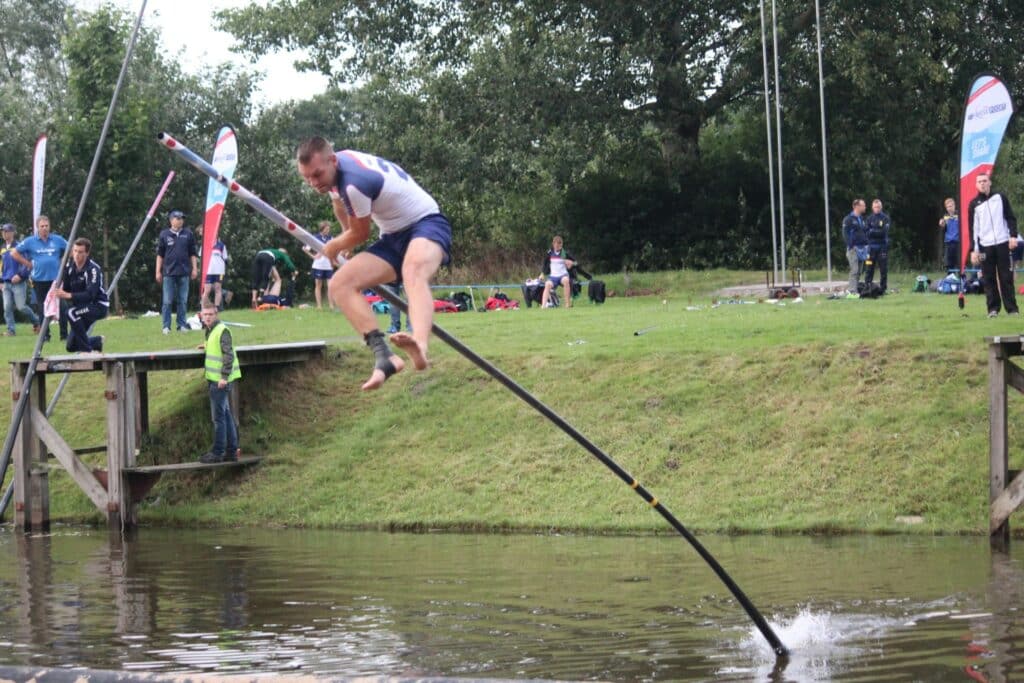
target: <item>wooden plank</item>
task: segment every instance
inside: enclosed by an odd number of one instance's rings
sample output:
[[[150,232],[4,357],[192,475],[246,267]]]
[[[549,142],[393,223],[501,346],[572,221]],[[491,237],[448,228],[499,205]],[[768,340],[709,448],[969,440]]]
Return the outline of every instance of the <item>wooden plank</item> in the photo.
[[[1007,383],[1019,392],[1024,393],[1024,370],[1023,370],[1015,364],[1011,362],[1006,362],[1007,378]]]
[[[998,344],[994,343],[989,345],[989,402],[990,424],[989,434],[990,446],[989,458],[990,462],[990,507],[1001,495],[1006,485],[1008,464],[1007,425],[1007,362],[1004,349]],[[991,530],[991,535],[1008,536],[1010,526],[1004,522],[1000,527]]]
[[[1018,474],[993,502],[990,507],[990,533],[996,533],[1008,520],[1011,514],[1019,508],[1024,501],[1024,475]]]
[[[29,474],[32,493],[29,508],[29,522],[34,532],[49,530],[50,521],[49,510],[49,500],[48,471],[46,467],[48,455],[46,447],[39,436],[33,415],[32,424],[32,467]],[[46,374],[37,374],[32,377],[34,386],[27,407],[36,408],[41,412],[46,410]]]
[[[85,465],[38,408],[31,406],[34,429],[61,465],[89,498],[104,515],[107,511],[107,493],[105,489],[93,475],[90,468]]]
[[[218,463],[201,463],[197,461],[163,465],[143,466],[127,467],[122,470],[127,473],[143,473],[176,472],[214,469],[218,468],[248,466],[261,462],[263,458],[259,456],[247,456],[234,461],[230,461]]]

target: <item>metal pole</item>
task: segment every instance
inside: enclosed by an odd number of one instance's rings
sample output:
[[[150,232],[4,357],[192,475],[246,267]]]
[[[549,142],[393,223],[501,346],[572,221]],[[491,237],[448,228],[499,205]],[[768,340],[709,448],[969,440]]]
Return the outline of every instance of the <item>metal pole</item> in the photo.
[[[172,170],[168,174],[152,205],[145,217],[117,272],[111,280],[108,286],[108,292],[113,292],[120,278],[124,272],[130,259],[138,245],[145,230],[153,216],[164,194],[176,173]]]
[[[67,239],[69,244],[73,243],[80,224],[96,173],[104,144],[111,124],[116,103],[120,94],[145,10],[147,0],[143,0],[131,35],[129,39],[125,55],[101,131],[70,233]],[[0,459],[0,482],[4,479],[17,433],[27,405],[31,386],[52,316],[44,316],[32,357],[26,370],[24,382],[19,398],[12,413],[11,422]],[[57,276],[52,287],[59,288],[63,275],[64,268],[70,255],[70,249],[65,249]]]
[[[777,222],[775,198],[774,160],[770,103],[767,45],[765,22],[765,9],[764,0],[760,0],[761,34],[764,82],[764,92],[769,181],[770,187],[771,229],[772,245],[773,275],[773,282],[779,282],[777,232]]]
[[[786,259],[785,226],[784,199],[783,170],[783,157],[781,115],[781,106],[778,38],[775,0],[772,0],[772,20],[774,56],[776,127],[778,158],[779,227],[781,254],[781,269],[784,274],[787,268]]]
[[[822,29],[819,0],[815,0],[816,23],[817,29],[817,50],[821,129],[823,177],[823,189],[825,228],[827,275],[829,292],[832,290],[832,271],[830,237],[830,210],[827,141],[824,86],[823,75]]]
[[[601,462],[648,503],[686,539],[728,588],[766,639],[779,659],[786,659],[790,653],[764,618],[749,599],[704,546],[650,493],[610,457],[564,419],[504,373],[435,323],[431,326],[433,334],[509,389],[518,397],[543,415]],[[221,172],[169,135],[161,132],[159,139],[163,145],[185,161],[228,189],[252,208],[302,243],[315,249],[323,243],[303,228],[234,180],[225,178]],[[386,286],[377,286],[375,291],[390,304],[395,305],[408,314],[407,304]]]

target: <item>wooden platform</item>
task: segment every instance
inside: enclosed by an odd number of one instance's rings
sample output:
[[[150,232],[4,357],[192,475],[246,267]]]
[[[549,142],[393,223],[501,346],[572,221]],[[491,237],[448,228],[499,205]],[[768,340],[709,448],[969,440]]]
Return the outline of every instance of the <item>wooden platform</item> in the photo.
[[[15,527],[23,531],[41,531],[49,528],[48,453],[54,457],[107,519],[111,530],[137,524],[137,504],[141,497],[139,483],[145,480],[150,487],[165,472],[241,467],[258,463],[260,458],[244,458],[236,462],[208,464],[193,462],[137,467],[138,445],[149,431],[148,398],[148,372],[173,370],[201,370],[205,363],[205,351],[192,348],[149,352],[76,354],[48,356],[40,359],[33,375],[30,389],[32,396],[21,420],[13,451],[15,479],[14,494]],[[106,408],[107,438],[105,447],[72,448],[46,416],[46,379],[54,373],[102,372],[107,380],[103,393],[80,407]],[[239,416],[238,392],[245,389],[245,370],[305,362],[322,356],[327,342],[317,341],[235,347],[244,378],[231,384],[230,399],[235,419]],[[11,360],[12,401],[18,402],[30,365],[30,360]],[[106,450],[107,469],[92,470],[79,457],[82,453]],[[201,374],[197,374],[194,381],[201,382]]]
[[[985,338],[989,348],[989,411],[990,415],[989,438],[990,482],[990,539],[994,545],[1002,546],[1009,542],[1009,518],[1024,502],[1024,473],[1009,469],[1008,398],[1008,386],[1024,394],[1024,370],[1009,359],[1024,355],[1024,335],[1004,335]]]
[[[123,467],[122,472],[130,474],[134,473],[145,474],[177,472],[214,469],[230,467],[242,467],[257,464],[264,459],[255,455],[234,460],[216,463],[202,463],[197,461],[160,465]]]

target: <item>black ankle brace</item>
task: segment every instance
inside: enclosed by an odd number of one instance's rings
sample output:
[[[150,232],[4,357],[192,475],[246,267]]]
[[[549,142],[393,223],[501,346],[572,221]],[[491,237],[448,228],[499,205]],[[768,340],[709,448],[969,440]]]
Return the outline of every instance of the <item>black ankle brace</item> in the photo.
[[[393,353],[389,347],[383,333],[378,330],[374,330],[364,335],[364,339],[366,343],[373,351],[375,358],[375,368],[381,370],[384,374],[386,378],[396,373],[396,369],[390,360]]]

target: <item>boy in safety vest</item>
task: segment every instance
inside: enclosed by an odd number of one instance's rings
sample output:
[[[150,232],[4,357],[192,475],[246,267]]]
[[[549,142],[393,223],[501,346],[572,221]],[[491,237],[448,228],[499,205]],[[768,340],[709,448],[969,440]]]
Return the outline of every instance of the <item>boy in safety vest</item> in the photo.
[[[200,316],[207,335],[205,345],[198,347],[205,349],[205,376],[208,386],[214,432],[214,439],[212,449],[199,458],[201,463],[216,463],[236,460],[239,449],[238,431],[229,403],[230,384],[242,377],[238,360],[234,352],[231,334],[223,322],[219,320],[217,307],[207,304],[202,307]]]

